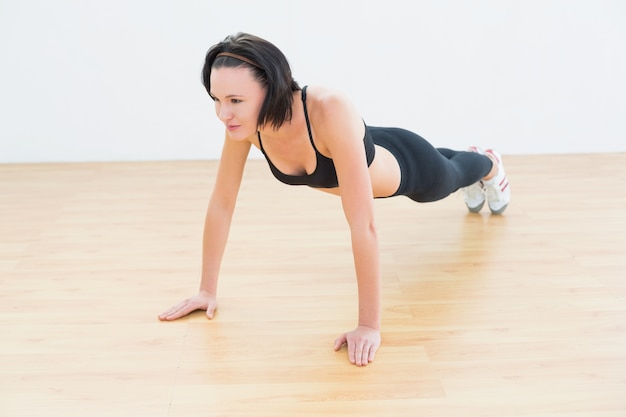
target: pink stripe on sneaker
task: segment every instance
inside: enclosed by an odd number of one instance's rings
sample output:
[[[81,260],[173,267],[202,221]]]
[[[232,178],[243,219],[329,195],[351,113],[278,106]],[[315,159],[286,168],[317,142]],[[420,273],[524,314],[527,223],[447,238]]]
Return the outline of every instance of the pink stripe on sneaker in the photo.
[[[504,191],[509,185],[509,183],[506,176],[505,176],[499,184],[501,191]]]

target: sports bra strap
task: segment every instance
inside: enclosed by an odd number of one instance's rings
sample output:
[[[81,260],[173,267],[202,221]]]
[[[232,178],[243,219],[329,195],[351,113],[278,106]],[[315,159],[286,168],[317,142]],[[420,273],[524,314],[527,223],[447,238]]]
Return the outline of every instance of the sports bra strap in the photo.
[[[303,104],[304,112],[309,138],[312,146],[318,155],[319,152],[313,140],[311,128],[307,109],[306,102],[306,92],[307,86],[304,86],[301,93],[302,100]],[[260,132],[257,130],[257,135],[262,153],[265,154],[265,152],[261,138]]]
[[[306,91],[308,86],[304,86],[302,90],[302,94],[301,95],[302,99],[305,118],[309,137],[311,143],[315,151],[319,154],[319,152],[314,142],[311,129],[309,117],[306,102]]]

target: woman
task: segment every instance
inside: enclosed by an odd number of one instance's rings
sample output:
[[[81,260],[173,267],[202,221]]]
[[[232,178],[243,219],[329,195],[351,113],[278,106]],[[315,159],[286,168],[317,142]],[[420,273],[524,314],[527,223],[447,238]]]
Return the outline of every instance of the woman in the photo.
[[[213,46],[207,53],[202,75],[204,86],[214,102],[217,116],[226,125],[225,140],[214,189],[207,209],[203,239],[202,273],[199,293],[179,303],[160,315],[159,320],[174,320],[199,309],[206,310],[207,318],[212,318],[217,306],[216,298],[218,275],[244,167],[251,145],[261,149],[276,179],[291,185],[308,185],[340,196],[344,212],[349,224],[358,288],[359,313],[357,327],[341,335],[335,342],[335,351],[347,344],[349,361],[360,367],[373,361],[380,344],[381,303],[380,296],[380,265],[372,199],[403,195],[419,202],[437,201],[462,188],[467,207],[472,212],[478,212],[486,200],[493,214],[501,214],[509,202],[510,192],[499,154],[491,150],[483,152],[477,148],[470,148],[470,153],[434,148],[418,135],[402,129],[367,127],[355,109],[346,98],[333,91],[316,86],[302,88],[294,81],[286,57],[272,43],[251,35],[239,33]]]

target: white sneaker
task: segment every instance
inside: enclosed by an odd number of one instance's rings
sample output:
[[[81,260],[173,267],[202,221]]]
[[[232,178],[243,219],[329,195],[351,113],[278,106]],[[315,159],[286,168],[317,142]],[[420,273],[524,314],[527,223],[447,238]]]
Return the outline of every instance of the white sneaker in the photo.
[[[471,185],[463,188],[462,187],[462,191],[465,203],[468,209],[472,213],[478,213],[482,208],[486,200],[486,196],[484,190],[483,181],[479,181]],[[474,152],[479,154],[484,155],[484,152],[478,147],[473,146],[468,148],[468,152]]]
[[[497,163],[498,170],[495,176],[489,180],[483,180],[482,182],[490,210],[494,214],[502,214],[510,202],[511,194],[509,183],[503,165],[501,156],[498,152],[491,149],[487,149],[484,154],[491,156]]]

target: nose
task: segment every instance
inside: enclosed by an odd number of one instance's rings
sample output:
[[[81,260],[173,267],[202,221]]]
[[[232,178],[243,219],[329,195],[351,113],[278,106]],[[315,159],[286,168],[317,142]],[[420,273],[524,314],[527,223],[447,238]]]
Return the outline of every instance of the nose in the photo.
[[[216,110],[218,118],[223,122],[225,123],[231,119],[232,119],[233,115],[233,114],[229,106],[221,105],[222,104],[218,105]]]

